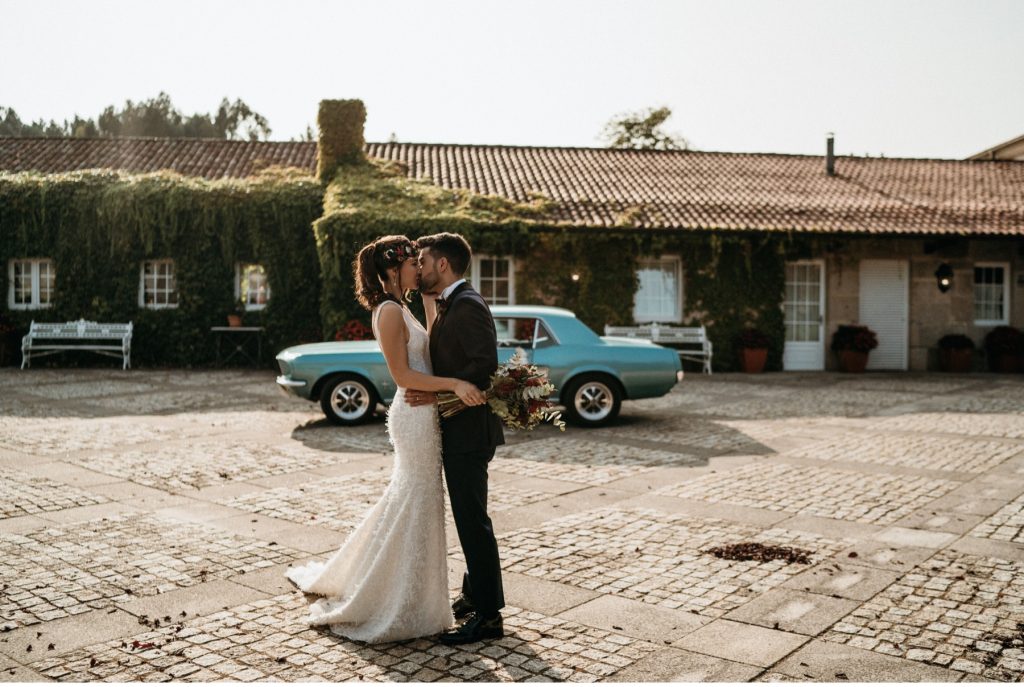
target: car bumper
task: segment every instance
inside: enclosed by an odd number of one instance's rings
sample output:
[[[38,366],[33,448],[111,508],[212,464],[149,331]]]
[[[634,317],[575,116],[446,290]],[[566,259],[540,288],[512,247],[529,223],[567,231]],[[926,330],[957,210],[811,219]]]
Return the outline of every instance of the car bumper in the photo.
[[[275,380],[280,389],[287,395],[293,395],[305,398],[305,396],[302,392],[307,386],[307,381],[294,379],[286,375],[280,375]]]

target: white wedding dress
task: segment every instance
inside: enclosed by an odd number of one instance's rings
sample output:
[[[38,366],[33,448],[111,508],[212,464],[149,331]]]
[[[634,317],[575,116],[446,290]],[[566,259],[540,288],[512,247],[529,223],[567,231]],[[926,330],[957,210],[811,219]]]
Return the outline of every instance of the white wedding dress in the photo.
[[[330,559],[289,568],[285,575],[302,590],[323,597],[310,605],[308,621],[310,625],[329,625],[332,632],[354,640],[377,643],[407,639],[439,633],[455,624],[448,596],[447,557],[440,429],[435,405],[411,407],[406,402],[401,388],[387,411],[387,430],[394,449],[393,473],[384,494]],[[406,307],[387,300],[373,310],[372,327],[377,335],[377,319],[383,307],[400,307],[409,333],[408,360],[411,369],[431,375],[428,333]]]

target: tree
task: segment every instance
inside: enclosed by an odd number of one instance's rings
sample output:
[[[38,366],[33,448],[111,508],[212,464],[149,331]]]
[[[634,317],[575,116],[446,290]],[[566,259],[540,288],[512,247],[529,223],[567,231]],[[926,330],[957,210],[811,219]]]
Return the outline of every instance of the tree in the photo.
[[[682,136],[664,131],[660,128],[671,115],[671,111],[668,107],[650,108],[637,112],[619,114],[609,120],[599,136],[611,148],[669,150],[685,150],[689,148],[689,142]]]
[[[75,116],[74,121],[59,124],[52,120],[48,124],[41,119],[31,123],[22,122],[13,109],[0,107],[0,136],[26,137],[31,136],[88,138],[146,137],[187,138],[209,138],[235,140],[244,137],[250,140],[266,139],[272,133],[267,120],[239,98],[232,102],[224,97],[215,115],[197,113],[186,116],[175,108],[168,94],[162,92],[154,98],[136,103],[128,99],[120,111],[109,105],[93,120]]]

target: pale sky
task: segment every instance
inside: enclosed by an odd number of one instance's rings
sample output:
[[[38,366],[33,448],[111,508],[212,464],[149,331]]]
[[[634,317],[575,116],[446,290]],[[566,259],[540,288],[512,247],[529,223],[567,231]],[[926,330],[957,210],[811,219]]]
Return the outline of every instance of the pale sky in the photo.
[[[383,141],[394,131],[399,141],[560,146],[601,146],[596,134],[617,113],[666,104],[674,113],[667,126],[701,150],[822,154],[826,132],[834,131],[839,154],[961,158],[1024,133],[1024,0],[700,0],[468,0],[436,1],[248,0],[102,1],[0,0],[0,105],[13,107],[24,120],[96,116],[106,105],[144,99],[166,90],[182,112],[213,112],[222,97],[241,98],[269,119],[275,141],[299,136],[315,119],[320,98],[361,98],[368,109],[366,140]]]

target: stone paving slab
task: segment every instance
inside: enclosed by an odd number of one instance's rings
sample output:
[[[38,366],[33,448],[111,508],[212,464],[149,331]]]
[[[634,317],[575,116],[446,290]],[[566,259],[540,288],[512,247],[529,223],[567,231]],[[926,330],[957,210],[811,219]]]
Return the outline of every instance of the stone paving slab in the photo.
[[[882,592],[838,622],[821,637],[825,640],[981,676],[994,681],[1016,680],[1024,671],[1024,560],[1010,561],[952,552],[940,552],[886,587]]]
[[[979,524],[970,531],[970,535],[974,537],[981,537],[1016,543],[1024,543],[1024,493],[1022,495]]]
[[[704,476],[699,479],[664,487],[654,492],[659,494],[804,514],[861,522],[882,524],[894,522],[958,486],[958,482],[917,477],[870,475],[850,471],[789,464],[751,465],[721,474]]]
[[[574,623],[560,618],[509,607],[504,610],[506,638],[490,643],[451,649],[425,639],[369,646],[305,626],[305,603],[299,594],[277,596],[162,628],[95,645],[30,664],[31,669],[58,681],[100,680],[115,681],[254,681],[269,677],[277,681],[302,681],[311,680],[434,681],[448,674],[460,679],[482,681],[515,681],[538,677],[558,681],[591,681],[610,676],[655,650],[654,644]]]
[[[809,566],[797,563],[722,560],[704,552],[710,548],[748,540],[809,550],[818,561],[846,547],[849,543],[781,529],[768,530],[721,521],[698,519],[651,510],[606,508],[584,512],[550,521],[543,526],[515,531],[499,537],[503,569],[668,608],[679,608],[710,617],[720,617],[759,593],[779,585]]]
[[[342,456],[309,450],[302,447],[282,445],[250,446],[206,442],[183,445],[173,445],[158,449],[117,451],[76,460],[76,465],[148,486],[174,491],[185,492],[238,480],[246,480],[308,469],[315,466],[332,464],[344,460]]]
[[[21,625],[29,625],[110,607],[137,597],[153,595],[212,579],[217,579],[295,559],[300,553],[287,547],[248,540],[209,528],[157,517],[151,514],[135,514],[51,527],[22,535],[0,534],[0,581],[4,595],[0,602],[0,620]],[[167,542],[168,532],[174,532],[175,542]]]
[[[103,496],[81,489],[71,487],[43,477],[34,476],[20,471],[0,468],[0,519],[15,517],[103,503],[109,500]]]
[[[430,638],[388,645],[365,646],[304,625],[307,600],[282,575],[291,563],[328,556],[385,488],[393,459],[382,416],[356,428],[334,427],[314,404],[281,395],[270,371],[40,369],[0,373],[0,650],[0,679],[77,681],[696,681],[1013,680],[1024,642],[1015,632],[1023,621],[1024,379],[986,375],[866,374],[692,375],[665,398],[625,403],[620,421],[601,430],[511,432],[491,465],[490,506],[501,549],[507,598],[505,639],[449,650]],[[804,561],[717,558],[711,549],[731,544],[793,547],[808,552]],[[449,582],[457,587],[464,567],[455,536],[449,531]]]
[[[880,435],[872,442],[866,443],[858,435],[847,435],[837,439],[827,440],[793,452],[793,454],[825,461],[837,460],[896,465],[933,470],[946,470],[960,472],[981,473],[1024,451],[1024,444],[960,439],[956,438],[909,434],[905,435]]]
[[[963,673],[917,662],[910,661],[847,645],[838,645],[818,640],[812,640],[775,666],[772,671],[799,681],[814,682],[917,682],[948,683],[957,682]]]

